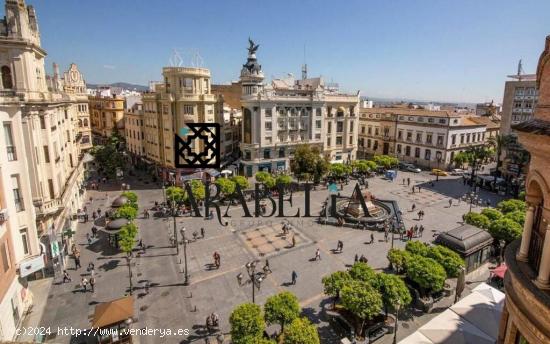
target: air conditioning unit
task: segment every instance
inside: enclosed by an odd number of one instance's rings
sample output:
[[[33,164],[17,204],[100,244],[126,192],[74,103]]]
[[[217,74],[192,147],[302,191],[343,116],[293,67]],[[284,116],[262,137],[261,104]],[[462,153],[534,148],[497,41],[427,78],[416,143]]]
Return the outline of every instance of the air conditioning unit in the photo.
[[[0,210],[0,222],[4,222],[8,220],[8,209],[5,208]]]

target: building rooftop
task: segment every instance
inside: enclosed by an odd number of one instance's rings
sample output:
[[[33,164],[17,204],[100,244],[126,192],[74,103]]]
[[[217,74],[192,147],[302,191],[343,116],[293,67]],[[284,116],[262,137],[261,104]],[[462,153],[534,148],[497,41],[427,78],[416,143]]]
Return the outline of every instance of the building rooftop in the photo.
[[[482,116],[473,116],[469,119],[475,122],[480,124],[484,124],[487,128],[488,129],[499,129],[500,127],[500,122],[495,121],[488,117]]]
[[[375,114],[390,113],[400,115],[413,116],[436,117],[460,117],[465,114],[452,111],[444,110],[434,110],[418,109],[414,109],[397,107],[381,107],[379,108],[361,108],[359,113],[370,113]]]

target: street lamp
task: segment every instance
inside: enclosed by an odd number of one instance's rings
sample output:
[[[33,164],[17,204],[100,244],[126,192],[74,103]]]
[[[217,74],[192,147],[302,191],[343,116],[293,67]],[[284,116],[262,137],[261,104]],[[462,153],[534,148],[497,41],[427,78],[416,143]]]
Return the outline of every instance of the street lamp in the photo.
[[[464,195],[463,197],[464,201],[469,203],[469,212],[473,211],[472,210],[472,206],[473,204],[478,202],[479,200],[479,195],[475,192],[477,191],[472,190]]]
[[[250,281],[252,285],[252,302],[255,303],[255,288],[260,289],[261,282],[263,281],[263,277],[261,276],[256,276],[256,270],[255,272],[256,264],[258,263],[258,260],[253,261],[249,262],[245,265],[249,279],[249,283]]]
[[[166,194],[165,185],[162,186],[162,187],[164,202],[166,205],[167,201]]]
[[[398,321],[398,317],[400,305],[400,303],[401,302],[397,301],[396,308],[396,314],[394,330],[393,344],[395,344],[397,343],[397,339]]]
[[[438,171],[440,168],[440,164],[442,159],[442,155],[441,151],[437,151],[436,154],[436,159],[438,164],[437,165]],[[439,175],[439,170],[437,174],[436,172],[436,181],[438,181]]]
[[[173,220],[173,230],[174,240],[176,251],[176,255],[180,254],[179,253],[179,249],[177,233],[177,228],[176,230],[177,224],[177,220],[176,222],[177,214],[177,209],[175,199],[172,203],[172,209],[171,209]]]
[[[184,257],[184,269],[185,273],[184,278],[184,283],[182,283],[186,286],[189,285],[189,277],[187,259],[187,247],[188,241],[185,236],[186,229],[184,226],[180,231],[183,239]]]

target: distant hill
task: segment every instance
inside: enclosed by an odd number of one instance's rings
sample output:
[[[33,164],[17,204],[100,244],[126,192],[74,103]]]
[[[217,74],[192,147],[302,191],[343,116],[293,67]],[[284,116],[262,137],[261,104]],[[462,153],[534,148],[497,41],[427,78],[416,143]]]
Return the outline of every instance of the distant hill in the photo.
[[[131,90],[135,90],[141,92],[147,91],[149,88],[146,86],[134,84],[123,82],[115,82],[117,83],[105,84],[87,84],[87,88],[94,89],[96,89],[101,86],[122,87],[120,88]]]

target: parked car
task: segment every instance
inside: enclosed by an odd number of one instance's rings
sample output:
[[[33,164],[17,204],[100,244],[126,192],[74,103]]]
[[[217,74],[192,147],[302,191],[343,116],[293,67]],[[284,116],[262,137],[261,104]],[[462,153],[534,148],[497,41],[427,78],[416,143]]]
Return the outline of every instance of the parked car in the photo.
[[[444,171],[439,169],[432,169],[432,170],[431,174],[439,176],[448,176],[447,172]]]
[[[413,164],[407,163],[400,163],[400,167],[402,170],[416,173],[420,173],[421,171],[421,169],[417,167]]]
[[[458,169],[453,169],[450,174],[455,176],[459,176],[463,175],[466,171],[462,169],[460,169],[456,168]]]

